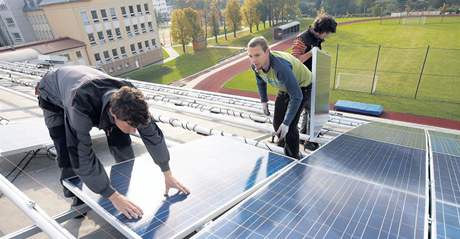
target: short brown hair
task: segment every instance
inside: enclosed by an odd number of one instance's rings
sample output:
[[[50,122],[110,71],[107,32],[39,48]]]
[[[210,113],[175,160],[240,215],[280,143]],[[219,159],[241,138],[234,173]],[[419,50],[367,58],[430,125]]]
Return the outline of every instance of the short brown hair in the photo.
[[[248,48],[253,48],[257,46],[260,46],[264,52],[269,48],[267,40],[262,36],[258,36],[251,39],[248,44]]]
[[[117,118],[121,120],[126,122],[133,127],[137,128],[141,126],[147,125],[150,121],[150,116],[147,103],[142,92],[138,89],[126,86],[122,86],[119,90],[112,94],[110,103],[111,111]]]

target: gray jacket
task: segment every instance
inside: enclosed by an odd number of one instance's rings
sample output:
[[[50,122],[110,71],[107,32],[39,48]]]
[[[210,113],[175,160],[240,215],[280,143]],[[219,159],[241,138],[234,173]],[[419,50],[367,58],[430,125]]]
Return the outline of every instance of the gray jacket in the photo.
[[[105,197],[109,197],[114,191],[103,167],[93,151],[90,130],[94,127],[106,130],[114,126],[113,120],[108,111],[108,107],[112,93],[123,86],[135,87],[130,82],[124,81],[110,76],[102,72],[86,66],[66,66],[46,74],[40,82],[39,87],[40,106],[44,109],[54,111],[53,106],[59,106],[56,108],[64,111],[64,123],[68,150],[72,167],[76,173],[91,190]],[[162,132],[152,119],[149,124],[137,129],[150,155],[163,172],[169,170],[169,152],[165,143],[164,137]]]

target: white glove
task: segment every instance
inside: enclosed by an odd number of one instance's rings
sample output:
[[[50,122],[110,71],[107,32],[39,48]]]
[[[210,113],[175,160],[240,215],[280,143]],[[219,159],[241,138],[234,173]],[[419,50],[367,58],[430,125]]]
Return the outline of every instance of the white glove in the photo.
[[[281,124],[279,128],[278,129],[275,134],[278,138],[278,140],[282,140],[287,134],[289,130],[289,126],[285,125],[286,124]]]
[[[263,112],[266,116],[270,116],[270,112],[268,107],[268,103],[267,102],[263,102],[262,105]]]

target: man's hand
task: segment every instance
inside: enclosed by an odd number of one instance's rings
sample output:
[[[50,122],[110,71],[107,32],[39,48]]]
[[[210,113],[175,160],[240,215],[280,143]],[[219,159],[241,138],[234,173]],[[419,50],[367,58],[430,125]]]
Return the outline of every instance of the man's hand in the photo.
[[[185,194],[189,194],[190,192],[189,190],[173,177],[171,171],[166,171],[165,173],[164,171],[165,183],[165,192],[164,196],[167,197],[171,188],[174,188]]]
[[[117,192],[115,192],[108,198],[112,203],[115,208],[123,214],[129,219],[136,219],[142,217],[143,213],[142,209],[130,201],[124,196],[121,194]]]
[[[304,54],[307,47],[306,46],[303,42],[303,41],[299,39],[295,39],[292,48],[292,55],[296,56],[297,57]]]
[[[267,102],[263,102],[262,105],[262,107],[264,115],[269,116],[270,116],[270,112],[268,107],[268,103]]]
[[[275,135],[277,135],[278,139],[278,140],[282,140],[287,134],[289,130],[289,126],[285,125],[286,124],[281,124],[277,131],[276,131]]]

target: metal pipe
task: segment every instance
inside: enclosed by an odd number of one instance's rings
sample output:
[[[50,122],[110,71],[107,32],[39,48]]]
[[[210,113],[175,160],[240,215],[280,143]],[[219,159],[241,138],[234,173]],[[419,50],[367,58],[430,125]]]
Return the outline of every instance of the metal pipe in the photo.
[[[0,175],[0,189],[4,194],[7,197],[33,221],[37,226],[41,228],[43,232],[47,234],[51,238],[76,238],[70,234],[67,230],[60,225],[54,220],[49,217],[35,202],[31,200],[23,193],[2,175]]]
[[[168,124],[176,128],[180,128],[197,133],[201,135],[209,136],[210,135],[217,135],[235,138],[244,143],[251,145],[273,152],[284,155],[284,149],[278,146],[273,145],[268,143],[247,138],[239,136],[236,134],[228,133],[221,130],[211,128],[207,128],[199,125],[195,123],[188,122],[188,121],[184,122],[176,118],[171,118],[167,116],[161,115],[153,115],[153,120],[159,123]],[[306,155],[301,155],[304,156]]]

